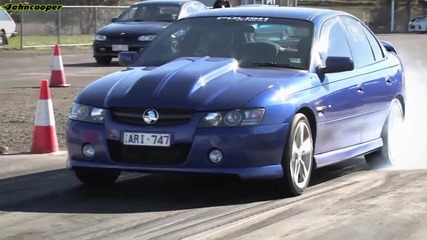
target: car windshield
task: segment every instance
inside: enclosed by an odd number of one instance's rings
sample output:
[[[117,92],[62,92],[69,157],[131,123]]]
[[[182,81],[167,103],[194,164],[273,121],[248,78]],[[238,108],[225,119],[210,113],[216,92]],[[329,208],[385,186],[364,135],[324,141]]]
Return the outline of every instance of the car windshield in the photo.
[[[221,58],[234,58],[238,60],[241,67],[249,66],[278,67],[302,69],[308,69],[313,32],[313,24],[308,21],[289,19],[250,17],[206,17],[202,18],[188,18],[180,20],[171,25],[155,38],[153,42],[137,56],[132,66],[157,66],[181,57],[202,57],[207,56]]]
[[[177,20],[180,9],[180,6],[175,4],[138,4],[132,6],[124,11],[117,19],[116,21],[120,22],[143,21],[168,21],[172,22]]]

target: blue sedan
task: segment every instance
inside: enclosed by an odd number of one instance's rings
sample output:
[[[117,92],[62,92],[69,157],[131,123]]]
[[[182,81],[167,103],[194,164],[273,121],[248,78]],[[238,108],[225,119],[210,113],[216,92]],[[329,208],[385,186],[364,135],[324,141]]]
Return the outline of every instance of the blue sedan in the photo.
[[[300,196],[309,184],[313,170],[362,155],[371,166],[390,165],[398,158],[399,136],[404,122],[405,96],[404,71],[394,46],[388,42],[381,41],[357,18],[345,12],[311,8],[253,7],[220,9],[201,12],[175,22],[162,32],[141,52],[121,52],[118,61],[127,68],[106,76],[88,85],[78,94],[72,107],[67,129],[68,158],[67,165],[83,184],[99,186],[114,184],[122,171],[153,173],[160,172],[178,172],[234,175],[244,179],[270,179],[276,183],[281,196]],[[282,37],[285,28],[287,37]]]

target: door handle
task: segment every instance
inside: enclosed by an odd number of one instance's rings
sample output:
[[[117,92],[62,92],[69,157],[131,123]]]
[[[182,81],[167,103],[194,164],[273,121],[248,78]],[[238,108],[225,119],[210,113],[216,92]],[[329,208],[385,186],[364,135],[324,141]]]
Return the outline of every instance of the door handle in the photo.
[[[364,93],[364,89],[363,84],[358,84],[357,87],[357,92],[360,93]]]
[[[316,106],[316,111],[318,112],[322,112],[326,110],[327,108],[328,110],[328,106]]]
[[[332,105],[321,105],[321,102],[318,102],[315,104],[316,108],[315,106],[316,111],[320,113],[332,107],[330,106]]]
[[[386,85],[388,86],[392,85],[392,80],[390,76],[387,76],[385,79]]]

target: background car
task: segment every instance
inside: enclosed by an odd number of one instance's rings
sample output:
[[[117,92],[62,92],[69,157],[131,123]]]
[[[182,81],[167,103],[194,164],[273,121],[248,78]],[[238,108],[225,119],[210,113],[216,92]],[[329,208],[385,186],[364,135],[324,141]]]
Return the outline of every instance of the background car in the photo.
[[[195,0],[150,0],[148,1],[142,1],[132,5],[116,18],[112,19],[112,23],[101,28],[95,35],[93,43],[93,56],[98,64],[109,64],[113,58],[117,58],[119,52],[124,51],[138,51],[142,49],[160,32],[173,22],[197,12],[203,11],[208,9],[205,5]]]
[[[0,8],[0,45],[2,45],[4,37],[2,37],[5,33],[6,37],[7,38],[9,38],[13,35],[11,34],[16,34],[15,29],[16,31],[16,24],[9,14],[4,10],[5,9]]]
[[[364,156],[369,165],[392,164],[399,158],[399,139],[404,120],[405,98],[404,68],[391,43],[381,42],[358,18],[344,12],[321,9],[267,7],[251,8],[231,8],[205,11],[177,21],[164,30],[141,52],[120,52],[119,62],[128,68],[94,81],[79,93],[72,107],[71,116],[67,126],[68,165],[82,183],[92,185],[109,185],[116,181],[121,171],[162,172],[178,172],[235,175],[243,179],[267,178],[276,181],[280,196],[294,196],[302,194],[309,184],[313,169],[330,165],[358,156]],[[279,30],[290,29],[288,37],[294,41],[256,35],[259,29]]]
[[[411,20],[408,25],[408,31],[413,32],[419,32],[423,33],[427,32],[427,16],[421,16],[411,19]]]

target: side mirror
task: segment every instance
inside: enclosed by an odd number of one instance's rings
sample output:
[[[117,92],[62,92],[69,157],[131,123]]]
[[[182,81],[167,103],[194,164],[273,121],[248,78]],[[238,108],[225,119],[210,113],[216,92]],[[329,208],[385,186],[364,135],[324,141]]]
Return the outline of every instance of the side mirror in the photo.
[[[382,40],[380,40],[381,43],[388,52],[392,52],[396,54],[397,54],[397,51],[395,46],[390,42]]]
[[[323,68],[319,68],[317,72],[321,75],[328,73],[333,73],[349,71],[354,70],[354,62],[351,58],[347,57],[327,57],[325,64],[326,66]]]
[[[115,17],[111,19],[112,24],[113,23],[117,21],[117,17]]]
[[[135,56],[137,52],[133,51],[123,51],[125,52],[120,52],[118,56],[118,61],[119,65],[123,66],[127,66],[133,61]]]

